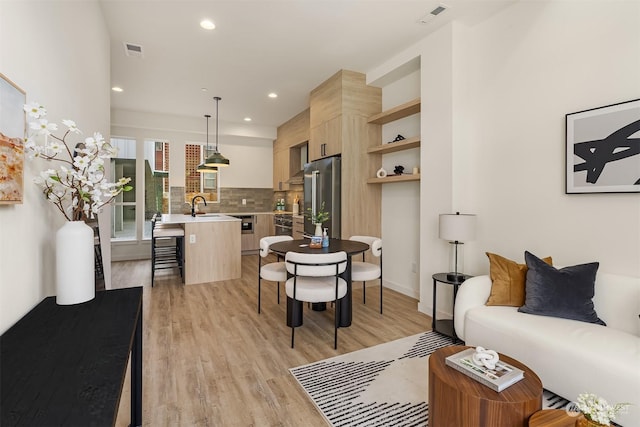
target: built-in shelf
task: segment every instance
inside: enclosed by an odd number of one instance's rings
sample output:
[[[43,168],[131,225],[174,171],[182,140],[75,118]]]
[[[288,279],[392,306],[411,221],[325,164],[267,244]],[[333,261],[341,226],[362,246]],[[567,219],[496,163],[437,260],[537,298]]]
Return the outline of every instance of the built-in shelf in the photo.
[[[420,181],[420,174],[403,174],[401,175],[388,176],[383,178],[371,178],[367,179],[367,184],[379,184],[399,182]]]
[[[370,148],[366,151],[370,154],[385,154],[420,147],[421,138],[419,136],[408,138],[400,141],[384,144]]]
[[[420,112],[421,108],[421,102],[420,98],[418,98],[382,112],[369,117],[368,123],[377,124],[385,124]]]
[[[421,108],[421,99],[417,98],[393,108],[374,115],[368,119],[368,123],[381,125],[410,116],[419,112]],[[421,147],[421,136],[416,136],[399,141],[383,144],[368,149],[367,154],[384,154]],[[381,184],[399,182],[420,181],[420,174],[403,174],[378,178],[376,177],[367,179],[367,184]]]

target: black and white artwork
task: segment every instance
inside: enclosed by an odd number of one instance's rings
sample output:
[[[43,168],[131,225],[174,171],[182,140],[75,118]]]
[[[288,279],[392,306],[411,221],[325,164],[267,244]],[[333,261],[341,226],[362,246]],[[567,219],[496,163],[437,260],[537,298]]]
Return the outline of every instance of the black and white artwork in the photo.
[[[640,99],[617,104],[566,114],[566,194],[587,193],[627,193],[640,192]]]

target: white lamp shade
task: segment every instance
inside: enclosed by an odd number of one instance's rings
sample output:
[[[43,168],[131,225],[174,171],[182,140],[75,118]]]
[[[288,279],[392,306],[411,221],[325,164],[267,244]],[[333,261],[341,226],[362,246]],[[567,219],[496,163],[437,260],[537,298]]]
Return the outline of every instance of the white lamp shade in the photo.
[[[439,214],[439,238],[450,241],[462,241],[460,242],[470,241],[475,239],[476,223],[476,215],[472,214]]]

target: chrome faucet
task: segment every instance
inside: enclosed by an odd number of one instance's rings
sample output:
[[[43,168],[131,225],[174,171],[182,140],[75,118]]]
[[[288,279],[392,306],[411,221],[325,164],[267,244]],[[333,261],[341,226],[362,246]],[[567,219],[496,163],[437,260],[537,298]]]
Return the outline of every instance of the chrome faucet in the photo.
[[[205,206],[207,206],[207,204],[206,200],[203,196],[199,195],[192,197],[191,206],[191,216],[194,217],[196,216],[195,207],[195,201],[199,198],[203,200]]]

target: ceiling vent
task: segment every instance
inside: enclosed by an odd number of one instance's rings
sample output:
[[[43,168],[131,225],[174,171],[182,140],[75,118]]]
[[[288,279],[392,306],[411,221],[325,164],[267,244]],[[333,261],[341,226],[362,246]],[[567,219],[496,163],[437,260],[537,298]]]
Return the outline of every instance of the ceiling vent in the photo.
[[[438,15],[445,11],[448,7],[446,5],[440,4],[426,15],[419,19],[419,23],[424,24],[428,23]]]
[[[131,43],[124,43],[125,51],[126,56],[137,57],[142,58],[143,56],[143,49],[141,45],[139,45]]]

